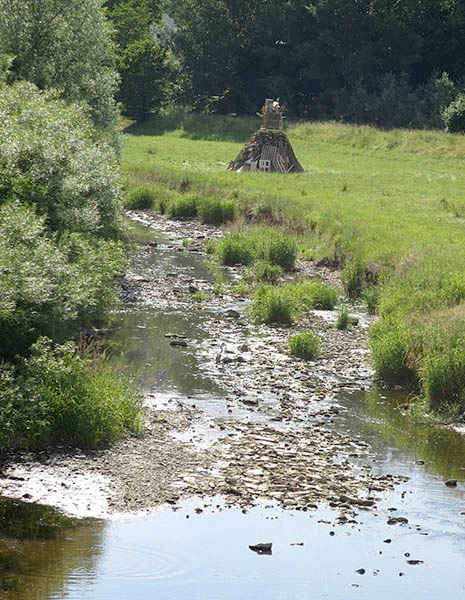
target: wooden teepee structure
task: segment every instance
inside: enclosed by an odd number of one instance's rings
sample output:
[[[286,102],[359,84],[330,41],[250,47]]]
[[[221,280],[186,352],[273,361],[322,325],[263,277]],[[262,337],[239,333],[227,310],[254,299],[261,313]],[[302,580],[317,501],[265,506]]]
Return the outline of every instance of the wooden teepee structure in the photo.
[[[304,172],[283,129],[283,122],[281,108],[277,100],[267,99],[261,113],[256,113],[262,120],[262,127],[253,134],[234,161],[229,164],[228,169],[232,171],[256,171],[288,173]]]

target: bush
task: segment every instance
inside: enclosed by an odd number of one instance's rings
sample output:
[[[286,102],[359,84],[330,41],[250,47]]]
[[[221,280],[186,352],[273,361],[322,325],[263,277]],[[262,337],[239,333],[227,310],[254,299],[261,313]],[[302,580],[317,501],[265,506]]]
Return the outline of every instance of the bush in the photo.
[[[219,225],[234,220],[236,213],[236,203],[232,200],[224,200],[213,197],[204,197],[199,201],[197,209],[199,218],[201,223]]]
[[[378,286],[373,285],[368,287],[364,289],[362,293],[362,297],[366,304],[368,312],[373,315],[376,314],[377,309],[379,302],[379,298],[380,292]]]
[[[279,266],[284,270],[291,270],[294,266],[298,250],[296,242],[291,236],[278,232],[274,229],[266,227],[251,227],[243,231],[230,234],[223,239],[218,246],[218,251],[220,259],[224,264],[243,264],[248,265],[255,261],[262,261],[271,265]],[[232,262],[223,262],[224,250],[226,250],[227,261],[229,260],[228,251],[234,249],[233,254],[237,254],[239,259]],[[244,258],[240,258],[242,253]],[[239,249],[242,248],[243,252]]]
[[[279,287],[260,286],[256,291],[253,298],[252,313],[253,317],[259,322],[267,324],[290,324],[295,320],[297,313],[297,305],[296,296],[290,288],[292,286]]]
[[[303,332],[291,336],[288,343],[290,352],[291,354],[307,360],[311,360],[317,357],[320,353],[321,340],[318,335],[313,332]]]
[[[0,204],[10,200],[15,200],[35,206],[37,213],[46,217],[47,226],[51,229],[74,231],[96,236],[109,237],[119,236],[121,229],[120,213],[121,194],[116,153],[110,145],[99,139],[91,122],[86,116],[85,108],[75,105],[66,105],[61,101],[49,98],[30,84],[20,83],[13,86],[3,86],[0,95],[0,154],[2,158],[0,168]]]
[[[80,320],[90,319],[90,313],[99,316],[117,301],[115,276],[123,270],[126,261],[121,244],[105,240],[90,241],[80,233],[65,233],[59,238],[47,232],[44,218],[36,215],[32,209],[15,201],[0,207],[0,272],[4,274],[0,279],[0,356],[12,358],[16,353],[22,353],[42,334],[61,341],[76,333]]]
[[[115,439],[123,434],[124,430],[141,431],[141,395],[135,391],[130,383],[119,375],[115,376],[101,360],[93,361],[77,356],[75,344],[69,342],[61,346],[56,346],[48,339],[42,338],[31,348],[31,355],[14,368],[4,365],[0,366],[0,447],[14,447],[37,448],[56,443],[82,447],[94,447]]]
[[[169,216],[173,218],[186,217],[193,217],[197,216],[197,207],[199,199],[196,194],[180,194],[168,203],[166,211]]]
[[[221,263],[225,265],[250,265],[254,259],[254,254],[251,242],[250,237],[243,232],[235,232],[223,238],[215,247],[215,251]]]
[[[263,250],[263,259],[271,264],[280,266],[283,270],[288,271],[292,270],[295,264],[298,249],[295,240],[290,236],[272,230],[264,239]]]
[[[436,408],[442,405],[452,403],[465,410],[465,305],[460,305],[452,308],[441,309],[430,314],[427,322],[422,318],[413,322],[415,329],[421,332],[418,336],[421,340],[417,345],[419,379],[426,397],[432,407]]]
[[[465,132],[465,94],[459,94],[455,100],[451,102],[443,112],[442,117],[446,130],[451,133]]]
[[[282,268],[278,265],[272,265],[266,262],[260,261],[253,266],[253,271],[257,280],[260,281],[273,284],[278,282],[281,277],[283,273]]]
[[[129,209],[153,209],[157,202],[158,196],[156,191],[151,186],[141,185],[130,190],[126,195],[124,203],[125,207]]]
[[[263,285],[257,288],[254,295],[252,309],[252,314],[259,322],[288,324],[293,322],[304,310],[319,309],[332,309],[336,301],[336,293],[334,289],[320,282],[313,282],[306,284],[289,284],[279,287]]]
[[[337,302],[337,293],[331,286],[319,281],[313,281],[313,282],[295,285],[295,291],[302,310],[309,310],[313,309],[322,310],[333,310]]]
[[[409,334],[407,326],[401,321],[392,318],[390,319],[383,319],[374,324],[370,331],[370,337],[372,354],[372,358],[377,376],[388,383],[410,382],[414,380],[415,375],[408,363],[412,364],[412,355],[409,360],[409,351],[410,347],[409,338]]]
[[[192,300],[195,302],[201,303],[207,301],[209,296],[208,297],[208,293],[204,290],[196,290],[191,296]]]
[[[345,263],[341,273],[341,279],[346,293],[350,298],[359,297],[366,284],[365,271],[365,267],[359,259],[355,259]]]

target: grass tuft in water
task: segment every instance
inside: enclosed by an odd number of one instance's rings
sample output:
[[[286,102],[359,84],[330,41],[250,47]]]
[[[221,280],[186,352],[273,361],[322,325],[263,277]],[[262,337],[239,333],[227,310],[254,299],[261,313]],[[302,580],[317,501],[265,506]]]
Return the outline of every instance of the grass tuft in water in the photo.
[[[338,330],[346,330],[348,327],[350,323],[350,318],[348,310],[346,306],[342,306],[339,311],[335,325]]]
[[[311,360],[319,356],[321,348],[321,339],[317,334],[311,331],[306,331],[294,335],[289,338],[288,344],[290,353],[295,356],[308,360]]]
[[[335,290],[327,285],[316,281],[311,283],[289,284],[280,287],[264,285],[257,287],[253,296],[252,313],[253,317],[259,322],[267,324],[275,323],[280,324],[290,324],[296,320],[301,313],[313,309],[322,309],[331,310],[335,305],[337,298]]]

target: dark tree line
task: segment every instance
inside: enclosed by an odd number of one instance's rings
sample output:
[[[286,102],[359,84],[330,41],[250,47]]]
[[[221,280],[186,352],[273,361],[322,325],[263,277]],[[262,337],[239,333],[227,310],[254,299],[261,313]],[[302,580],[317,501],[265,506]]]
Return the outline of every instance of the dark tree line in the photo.
[[[177,31],[172,40],[172,49],[188,77],[189,85],[182,100],[203,108],[227,112],[253,113],[265,97],[279,97],[287,106],[290,115],[301,118],[332,118],[386,125],[440,126],[440,112],[460,93],[465,74],[465,3],[455,0],[290,0],[265,0],[248,2],[232,0],[173,0],[167,9],[176,21]]]
[[[10,77],[32,81],[41,89],[53,87],[69,100],[86,101],[91,108],[94,120],[99,126],[111,124],[115,115],[113,95],[121,105],[124,114],[141,120],[167,105],[180,104],[200,110],[254,114],[265,97],[279,97],[294,118],[342,119],[354,122],[368,122],[386,126],[443,126],[442,113],[453,101],[452,116],[465,104],[464,88],[465,76],[465,3],[461,0],[239,0],[71,0],[0,0],[0,53],[14,58],[10,70]],[[167,25],[166,13],[175,20],[176,30]]]

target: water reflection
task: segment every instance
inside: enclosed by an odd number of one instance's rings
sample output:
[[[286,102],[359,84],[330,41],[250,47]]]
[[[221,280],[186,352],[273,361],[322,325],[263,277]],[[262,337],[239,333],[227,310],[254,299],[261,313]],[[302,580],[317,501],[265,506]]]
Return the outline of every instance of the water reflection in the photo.
[[[114,316],[114,328],[108,337],[114,356],[121,368],[133,375],[147,392],[158,393],[174,392],[186,396],[209,393],[218,396],[224,394],[223,390],[211,379],[202,374],[196,353],[196,346],[209,337],[202,324],[205,317],[205,312],[193,311],[187,314],[178,312],[160,312],[144,308],[135,308]],[[171,339],[165,336],[173,333],[186,336],[186,348],[174,347],[170,344]]]
[[[106,535],[105,552],[99,563],[99,577],[90,585],[83,584],[77,577],[70,578],[65,588],[66,597],[73,600],[99,599],[158,598],[165,600],[236,600],[240,598],[265,598],[269,600],[294,600],[298,598],[365,599],[390,600],[394,597],[436,600],[451,594],[463,594],[463,547],[453,545],[440,531],[441,524],[435,521],[425,537],[414,528],[389,526],[386,522],[387,509],[382,507],[378,515],[367,513],[358,518],[364,525],[334,525],[334,513],[326,510],[304,513],[271,508],[257,507],[245,514],[239,509],[218,511],[215,507],[219,500],[213,499],[206,506],[200,501],[187,503],[177,512],[166,510],[151,516],[110,523]],[[250,544],[273,542],[273,555],[258,555],[249,549]],[[408,560],[422,561],[415,565],[409,565]],[[198,515],[195,509],[200,506],[203,511]]]
[[[52,508],[35,504],[24,503],[17,500],[0,498],[0,597],[6,600],[42,600],[53,597],[62,597],[64,585],[73,571],[79,569],[86,573],[86,578],[95,571],[95,565],[102,551],[102,535],[104,528],[104,522],[92,520],[80,520],[67,517]]]
[[[441,476],[445,481],[450,478],[465,479],[465,437],[453,430],[430,423],[416,421],[408,417],[405,410],[405,393],[374,389],[370,390],[341,396],[340,401],[345,410],[343,417],[344,426],[351,433],[367,441],[374,449],[389,446],[397,453],[402,452],[412,462],[418,461],[425,472]]]
[[[154,235],[152,229],[134,223],[131,227],[131,238],[146,243],[150,235],[156,240],[157,245],[138,247],[133,256],[128,271],[128,278],[137,278],[152,282],[152,286],[160,285],[161,293],[155,291],[155,300],[150,298],[150,288],[142,293],[141,301],[123,305],[122,310],[112,316],[112,328],[105,339],[112,351],[113,359],[121,369],[135,376],[146,392],[164,394],[170,391],[182,396],[191,396],[198,394],[224,395],[223,390],[213,381],[201,373],[195,348],[209,337],[208,320],[219,316],[207,305],[194,303],[188,295],[180,301],[171,301],[165,297],[167,289],[186,287],[189,281],[213,284],[216,275],[208,261],[200,254],[182,251],[182,246],[173,247],[163,235]],[[187,347],[172,347],[170,338],[165,336],[173,333],[185,336]],[[222,271],[222,278],[227,280],[227,274]]]

